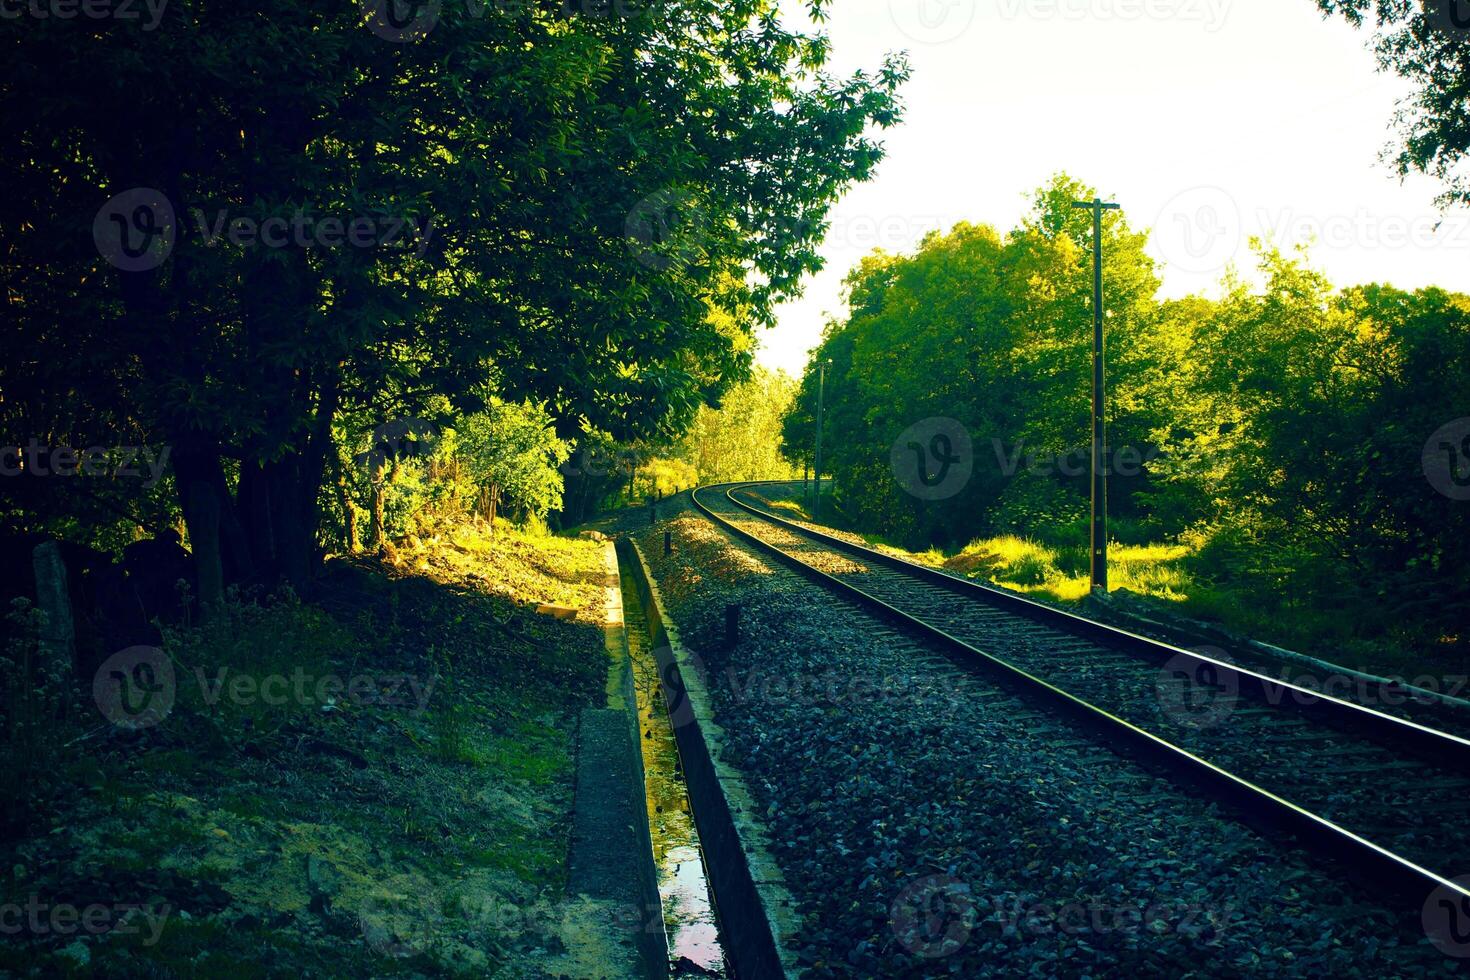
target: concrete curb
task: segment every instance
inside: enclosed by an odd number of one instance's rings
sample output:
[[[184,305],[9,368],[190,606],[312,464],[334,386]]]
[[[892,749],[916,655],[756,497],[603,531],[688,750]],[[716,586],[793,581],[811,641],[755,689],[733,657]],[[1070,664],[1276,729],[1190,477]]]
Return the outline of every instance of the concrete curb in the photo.
[[[726,953],[741,980],[796,976],[799,971],[791,943],[800,930],[801,918],[779,868],[770,854],[769,838],[760,816],[760,809],[739,771],[722,760],[724,733],[715,720],[707,690],[693,654],[684,647],[664,607],[658,589],[636,543],[624,536],[617,544],[636,582],[668,703],[680,705],[673,729],[719,915]]]
[[[669,975],[669,955],[647,815],[645,779],[630,659],[623,621],[618,557],[611,542],[605,548],[606,583],[604,641],[609,658],[606,707],[582,710],[577,735],[577,756],[568,893],[613,903],[613,921],[628,962],[617,964],[618,974],[661,980]]]

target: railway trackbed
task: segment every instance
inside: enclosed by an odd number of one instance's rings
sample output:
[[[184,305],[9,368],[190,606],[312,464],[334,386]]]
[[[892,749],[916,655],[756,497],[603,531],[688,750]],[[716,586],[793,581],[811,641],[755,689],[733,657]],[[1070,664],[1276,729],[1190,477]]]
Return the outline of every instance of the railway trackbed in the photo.
[[[1470,813],[1470,741],[1449,732],[1300,688],[1212,657],[1158,642],[897,558],[780,517],[740,497],[744,484],[700,488],[691,498],[702,514],[826,588],[839,592],[910,633],[919,635],[1037,704],[1072,718],[1111,749],[1165,770],[1177,781],[1232,806],[1251,822],[1337,860],[1348,873],[1376,890],[1389,889],[1415,908],[1435,897],[1470,907],[1470,891],[1452,879],[1470,868],[1470,845],[1461,833]]]

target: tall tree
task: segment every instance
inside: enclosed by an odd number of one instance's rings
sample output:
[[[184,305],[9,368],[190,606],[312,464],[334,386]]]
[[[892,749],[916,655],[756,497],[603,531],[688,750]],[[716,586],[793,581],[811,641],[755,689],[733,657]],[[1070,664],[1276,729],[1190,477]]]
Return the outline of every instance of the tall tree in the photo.
[[[770,0],[691,0],[586,13],[551,4],[429,4],[402,29],[348,0],[307,6],[271,0],[245,8],[202,2],[171,3],[155,31],[51,18],[5,33],[0,79],[10,191],[0,206],[0,247],[14,341],[27,353],[0,366],[4,421],[16,430],[110,444],[130,430],[172,445],[177,491],[198,557],[219,555],[225,578],[309,578],[333,420],[344,411],[413,415],[439,395],[470,411],[486,381],[509,400],[535,399],[571,427],[598,427],[621,437],[675,430],[749,366],[748,335],[813,267],[828,207],[849,182],[867,178],[882,152],[869,130],[896,122],[902,61],[844,79],[825,75],[826,39],[784,28]],[[118,236],[149,241],[153,251],[125,255]]]
[[[1415,93],[1401,105],[1396,117],[1402,143],[1390,155],[1400,175],[1421,171],[1445,182],[1444,205],[1470,202],[1470,174],[1463,169],[1470,146],[1470,7],[1461,0],[1315,0],[1326,16],[1339,15],[1358,28],[1371,18],[1377,29],[1373,42],[1380,65],[1415,84]]]

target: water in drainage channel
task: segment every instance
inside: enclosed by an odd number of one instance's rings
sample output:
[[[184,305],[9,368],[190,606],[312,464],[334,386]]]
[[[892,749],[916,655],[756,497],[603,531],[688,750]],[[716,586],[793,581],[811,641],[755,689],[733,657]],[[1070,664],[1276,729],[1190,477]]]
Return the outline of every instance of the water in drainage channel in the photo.
[[[668,937],[672,977],[734,977],[725,958],[699,836],[693,820],[676,743],[658,680],[658,671],[633,579],[624,576],[623,589],[625,629],[630,649],[636,695],[649,822],[665,928]]]

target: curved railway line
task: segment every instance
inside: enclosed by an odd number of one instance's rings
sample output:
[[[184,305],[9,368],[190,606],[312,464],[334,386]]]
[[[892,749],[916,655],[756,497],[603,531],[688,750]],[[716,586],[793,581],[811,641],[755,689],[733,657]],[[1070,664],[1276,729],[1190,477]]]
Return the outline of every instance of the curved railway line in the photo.
[[[1204,654],[1162,643],[880,552],[774,514],[745,498],[742,491],[765,484],[742,483],[699,488],[690,498],[704,516],[822,586],[846,596],[902,629],[933,643],[1044,709],[1069,716],[1114,751],[1166,771],[1173,779],[1236,808],[1250,823],[1342,862],[1345,871],[1373,889],[1390,889],[1415,908],[1436,894],[1470,906],[1470,890],[1450,879],[1470,868],[1470,847],[1461,830],[1470,819],[1470,739],[1293,685]]]

